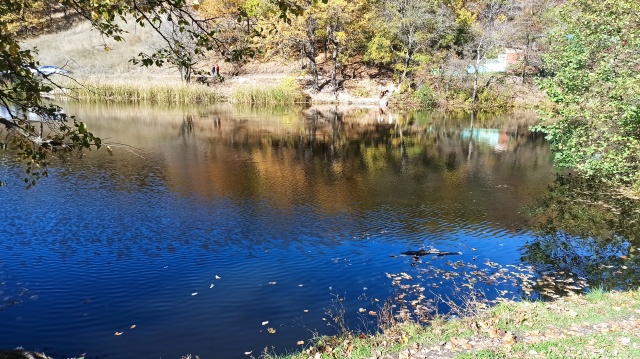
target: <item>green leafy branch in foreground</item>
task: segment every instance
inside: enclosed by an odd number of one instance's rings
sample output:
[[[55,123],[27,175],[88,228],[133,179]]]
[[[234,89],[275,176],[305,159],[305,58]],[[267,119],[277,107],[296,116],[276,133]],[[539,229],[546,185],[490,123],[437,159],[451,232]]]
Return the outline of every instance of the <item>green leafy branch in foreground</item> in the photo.
[[[586,0],[570,0],[558,9],[558,24],[552,35],[552,47],[545,60],[552,76],[539,83],[557,106],[550,112],[545,114],[546,122],[535,128],[545,132],[555,154],[557,166],[574,168],[588,178],[597,179],[608,183],[640,186],[640,62],[637,55],[640,49],[640,0],[620,2],[613,0],[598,1]]]

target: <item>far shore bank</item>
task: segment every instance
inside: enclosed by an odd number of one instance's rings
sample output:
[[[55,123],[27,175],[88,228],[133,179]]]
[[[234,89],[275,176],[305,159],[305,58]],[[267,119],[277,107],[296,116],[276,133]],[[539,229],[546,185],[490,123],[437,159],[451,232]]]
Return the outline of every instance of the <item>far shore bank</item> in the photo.
[[[324,86],[319,90],[312,88],[310,77],[290,70],[277,73],[266,73],[262,67],[253,68],[248,65],[245,71],[236,75],[223,74],[219,78],[208,75],[194,76],[192,83],[186,84],[174,76],[141,77],[129,76],[84,76],[76,78],[71,74],[69,80],[64,83],[65,91],[53,91],[52,96],[65,96],[81,100],[100,101],[187,104],[208,104],[224,102],[253,105],[312,105],[325,104],[379,107],[381,111],[415,109],[455,111],[471,111],[470,104],[464,93],[445,93],[436,89],[430,90],[433,94],[433,101],[427,105],[420,102],[416,95],[416,88],[400,89],[392,78],[361,78],[344,80],[340,89],[335,91],[329,86]],[[491,75],[488,81],[493,81],[490,96],[476,107],[475,111],[488,112],[503,111],[507,109],[536,109],[547,105],[546,96],[532,83],[522,84],[518,76],[500,75],[499,80],[492,80]],[[320,82],[326,84],[330,79],[321,77]],[[427,82],[422,86],[431,86]]]

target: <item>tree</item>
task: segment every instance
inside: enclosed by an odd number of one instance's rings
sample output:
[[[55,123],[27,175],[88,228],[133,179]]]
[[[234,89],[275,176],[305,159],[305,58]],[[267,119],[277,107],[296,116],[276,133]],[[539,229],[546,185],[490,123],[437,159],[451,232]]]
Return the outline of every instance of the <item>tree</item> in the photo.
[[[365,0],[350,1],[340,0],[330,0],[322,7],[324,15],[322,21],[325,25],[326,31],[327,49],[331,51],[331,59],[332,63],[331,76],[331,82],[334,89],[339,87],[337,76],[339,71],[348,60],[348,56],[354,56],[364,45],[368,38],[370,18],[371,13],[369,1]]]
[[[261,21],[258,26],[262,34],[266,38],[264,42],[270,49],[275,48],[280,55],[288,55],[300,53],[307,59],[311,72],[313,87],[316,91],[320,89],[318,67],[316,58],[318,53],[318,34],[322,28],[321,23],[323,13],[320,7],[321,2],[314,0],[296,0],[292,3],[297,9],[294,16],[284,18],[277,13],[268,14],[269,16]]]
[[[499,47],[504,45],[508,27],[507,25],[508,13],[512,5],[512,0],[479,0],[468,3],[467,8],[473,13],[470,29],[471,41],[467,43],[466,50],[467,54],[474,59],[473,66],[473,80],[472,107],[475,107],[477,101],[478,91],[479,70],[481,61],[486,60],[488,55],[496,51]]]
[[[555,162],[558,166],[574,168],[586,177],[617,185],[632,184],[640,185],[640,62],[637,57],[640,50],[640,1],[636,0],[621,2],[613,0],[570,0],[558,9],[557,22],[551,37],[551,48],[545,59],[545,66],[552,76],[542,81],[541,86],[556,105],[546,116],[547,121],[537,128],[545,133],[555,154]]]
[[[392,0],[379,3],[381,7],[379,8],[380,16],[376,27],[381,29],[369,45],[368,58],[380,61],[388,61],[396,64],[395,68],[398,72],[398,84],[403,83],[407,76],[414,68],[413,64],[417,55],[424,55],[437,48],[445,37],[444,35],[451,26],[452,14],[444,2],[432,0]]]
[[[522,47],[520,76],[524,83],[527,70],[532,65],[540,69],[543,67],[541,55],[542,56],[540,40],[546,37],[548,30],[551,26],[551,18],[547,15],[552,7],[557,4],[558,0],[516,0],[514,5],[517,9],[518,13],[514,20],[512,35],[507,41],[518,47]]]
[[[276,5],[270,2],[257,0],[205,0],[198,11],[205,17],[210,19],[218,34],[217,38],[222,45],[219,49],[219,53],[234,65],[236,73],[247,59],[258,55],[260,51],[260,47],[255,45],[253,40],[260,35],[258,27],[259,19],[263,17],[273,17],[275,20],[280,14]]]
[[[194,72],[198,63],[205,58],[203,51],[198,51],[198,44],[191,33],[182,30],[180,26],[173,22],[169,22],[162,25],[160,29],[164,38],[168,40],[164,47],[156,49],[156,53],[165,58],[168,64],[178,69],[181,79],[187,84],[191,82],[191,76]],[[200,32],[201,30],[195,27],[189,26],[189,32]]]

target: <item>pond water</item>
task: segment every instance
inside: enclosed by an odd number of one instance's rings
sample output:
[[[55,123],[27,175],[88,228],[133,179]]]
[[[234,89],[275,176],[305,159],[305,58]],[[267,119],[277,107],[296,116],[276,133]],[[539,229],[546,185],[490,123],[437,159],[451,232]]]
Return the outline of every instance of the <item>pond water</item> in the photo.
[[[332,316],[342,310],[348,328],[375,332],[379,317],[373,315],[389,298],[399,311],[406,296],[424,301],[423,307],[407,306],[412,316],[447,307],[437,298],[456,298],[473,287],[489,299],[499,294],[520,298],[535,294],[522,285],[522,277],[530,271],[530,244],[537,239],[523,210],[547,194],[554,173],[550,151],[543,138],[527,130],[536,117],[529,113],[480,117],[409,114],[378,118],[377,109],[342,110],[330,107],[301,110],[251,110],[227,106],[164,109],[139,106],[67,104],[67,112],[88,122],[89,129],[113,147],[114,157],[102,150],[51,167],[51,175],[29,190],[24,190],[23,175],[6,152],[0,158],[0,178],[9,184],[1,188],[0,231],[0,348],[24,347],[58,357],[74,357],[86,352],[88,358],[178,358],[189,353],[206,358],[244,358],[267,349],[280,353],[301,348],[296,342],[339,330]],[[452,255],[412,257],[400,253],[424,249],[461,253]]]

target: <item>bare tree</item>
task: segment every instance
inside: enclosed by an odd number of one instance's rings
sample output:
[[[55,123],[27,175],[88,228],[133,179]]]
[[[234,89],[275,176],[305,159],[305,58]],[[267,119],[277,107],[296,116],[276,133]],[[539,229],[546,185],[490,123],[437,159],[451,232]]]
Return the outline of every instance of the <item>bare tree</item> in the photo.
[[[487,55],[496,50],[501,46],[504,46],[508,32],[508,16],[514,5],[512,0],[480,0],[469,5],[476,16],[476,20],[471,29],[472,39],[468,44],[465,52],[474,59],[473,65],[473,83],[472,106],[475,107],[477,101],[479,70],[482,61],[487,59]]]
[[[403,54],[399,84],[403,82],[411,70],[411,66],[415,54],[421,51],[436,48],[444,33],[449,26],[453,15],[449,9],[443,2],[418,0],[391,0],[382,2],[382,20],[389,31],[402,46]]]
[[[527,70],[531,65],[538,67],[542,67],[541,52],[541,39],[545,38],[549,28],[551,27],[549,23],[550,19],[545,16],[549,9],[561,2],[560,0],[515,0],[515,6],[517,9],[517,14],[514,19],[511,43],[522,50],[520,75],[523,83],[524,83]]]

